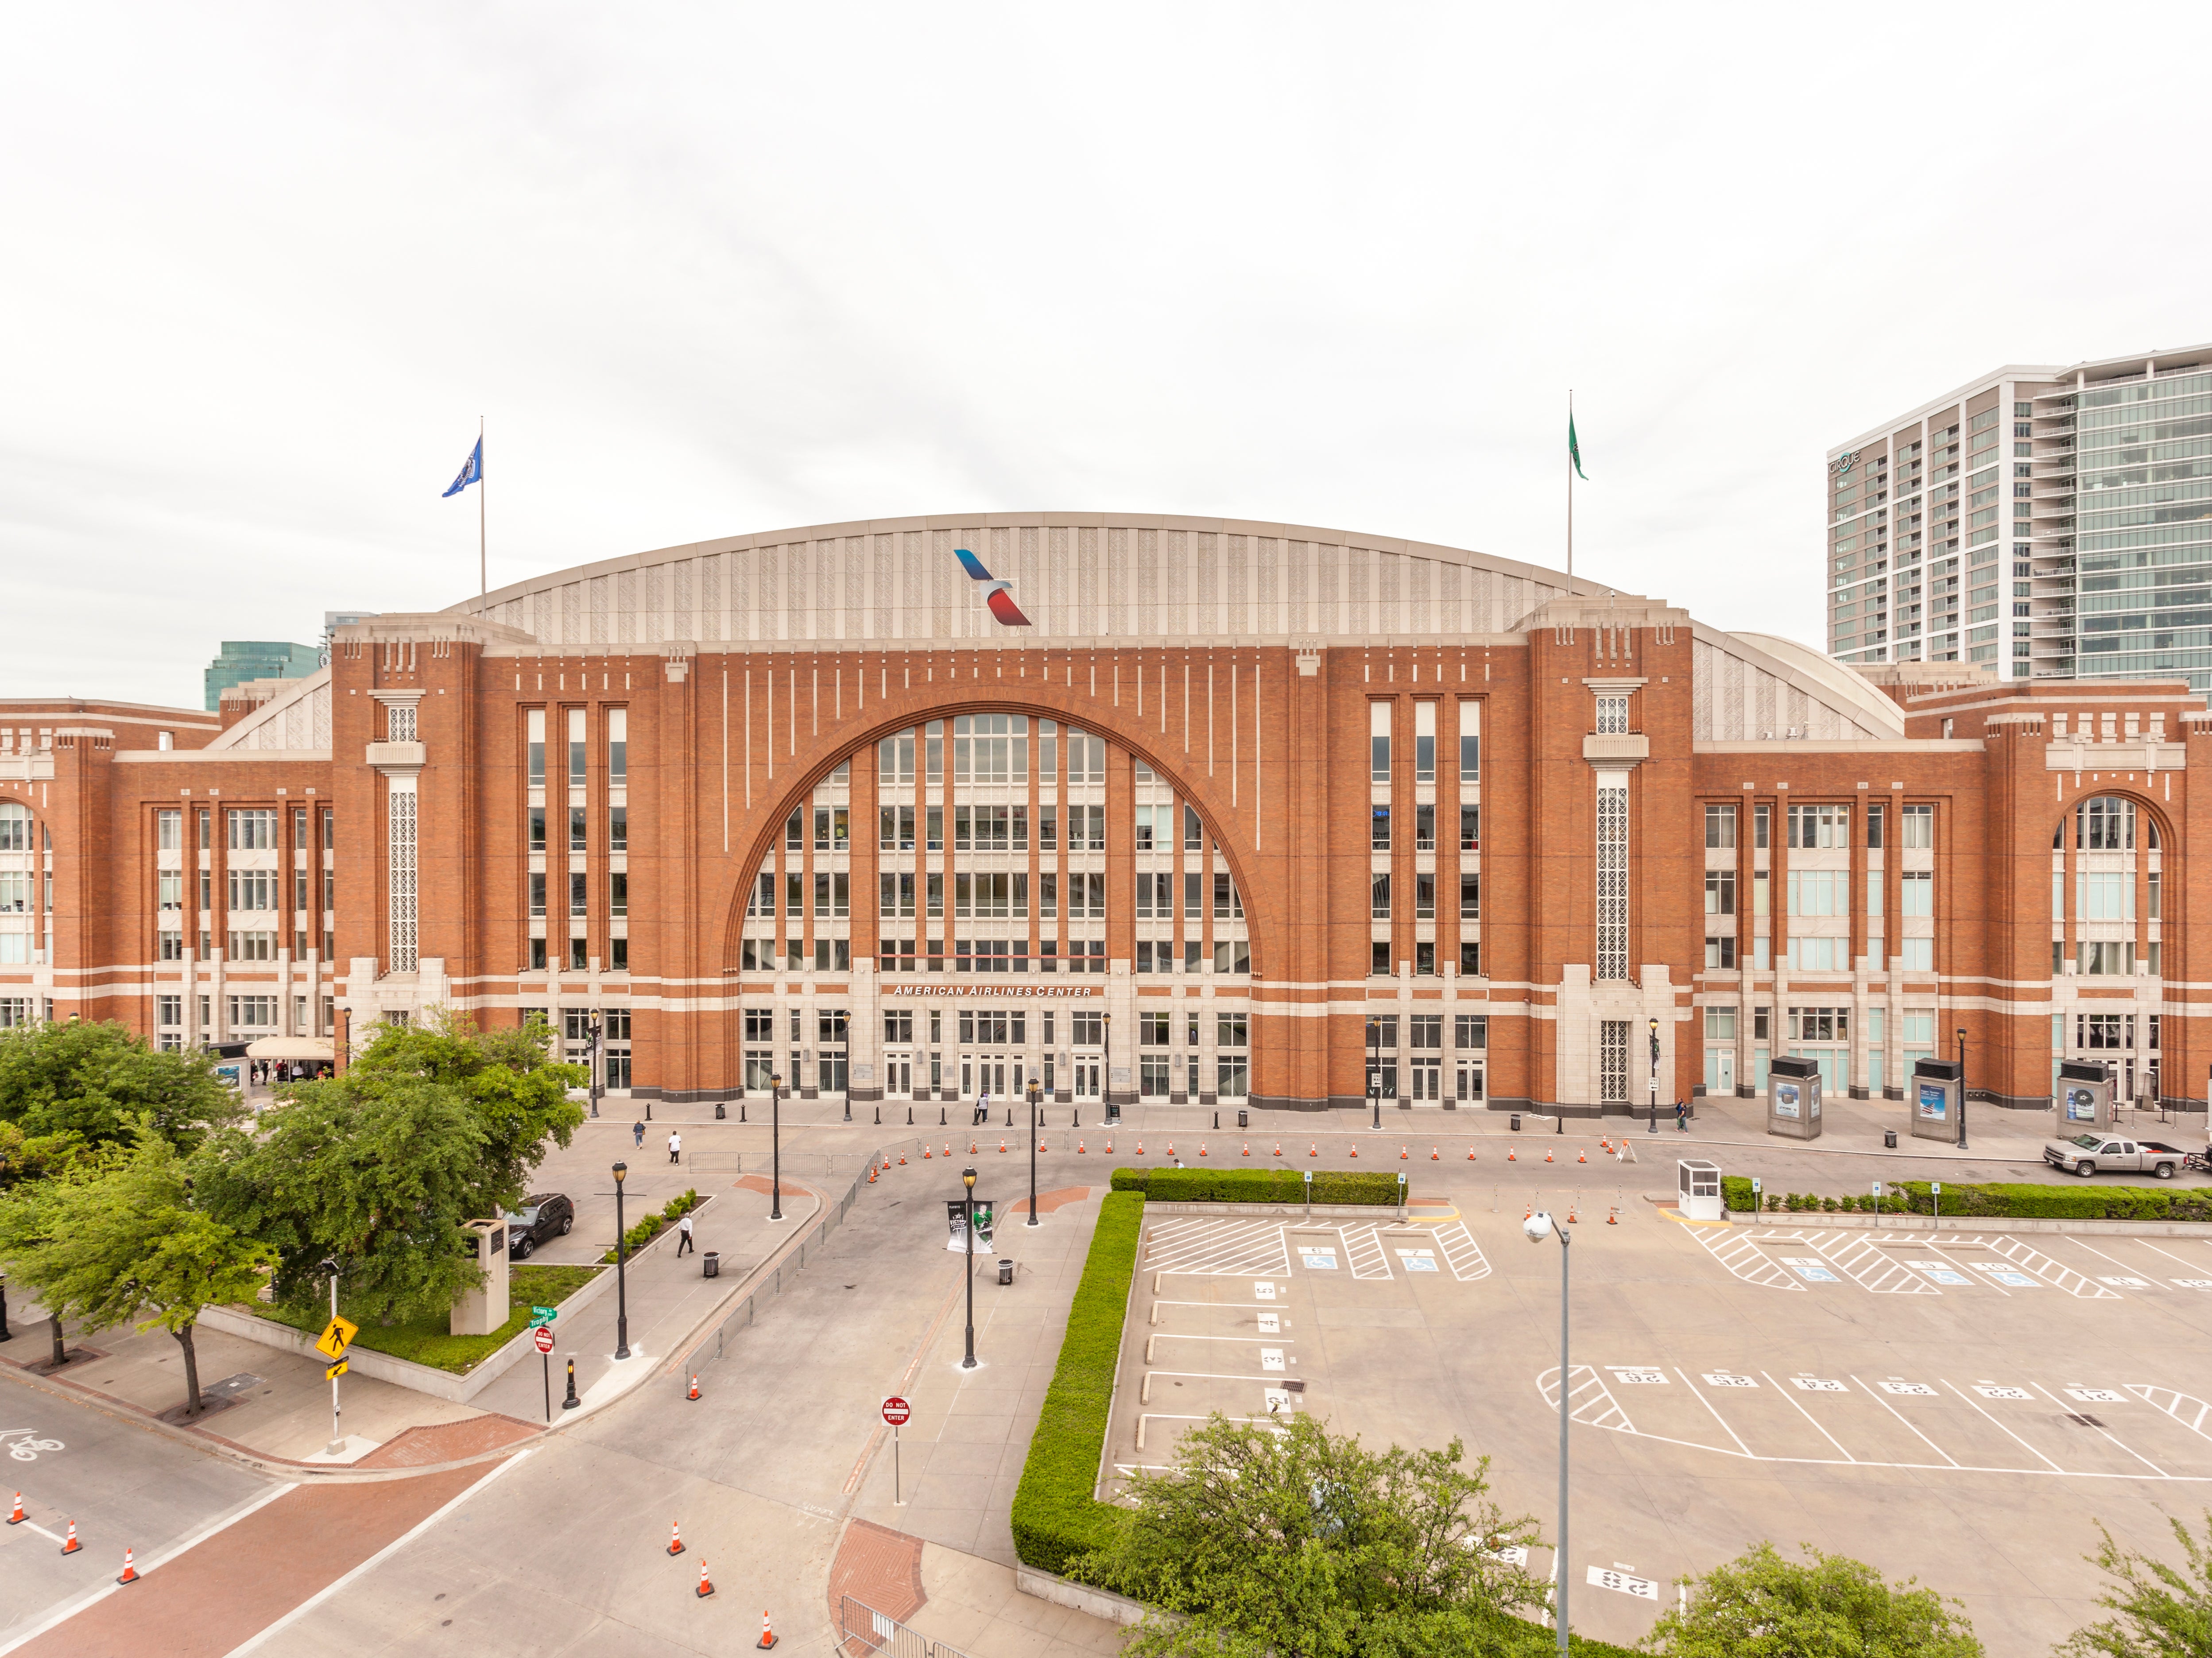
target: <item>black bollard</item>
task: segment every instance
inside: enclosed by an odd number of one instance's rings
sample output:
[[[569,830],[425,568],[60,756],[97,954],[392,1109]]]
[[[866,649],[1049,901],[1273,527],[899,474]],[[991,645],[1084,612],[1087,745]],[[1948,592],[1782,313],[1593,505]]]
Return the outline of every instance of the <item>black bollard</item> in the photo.
[[[574,1363],[572,1357],[567,1363],[567,1391],[563,1404],[563,1410],[577,1408],[581,1404],[576,1391]]]
[[[1080,1125],[1079,1119],[1079,1107],[1072,1114],[1072,1126],[1079,1128]]]
[[[746,1108],[744,1103],[741,1102],[740,1114],[740,1121],[742,1124],[746,1121]]]
[[[1011,1106],[1007,1108],[1006,1127],[1009,1128],[1012,1127],[1012,1121]]]
[[[913,1126],[913,1110],[911,1106],[908,1107],[907,1126]]]
[[[946,1108],[940,1106],[940,1127],[947,1127]]]
[[[852,1121],[849,1096],[848,1095],[844,1104],[842,1121],[848,1123]]]
[[[1220,1125],[1219,1114],[1218,1110],[1214,1113],[1212,1127],[1214,1130],[1218,1131]]]
[[[876,1126],[880,1126],[881,1120],[880,1115],[880,1105],[875,1108],[874,1121]]]

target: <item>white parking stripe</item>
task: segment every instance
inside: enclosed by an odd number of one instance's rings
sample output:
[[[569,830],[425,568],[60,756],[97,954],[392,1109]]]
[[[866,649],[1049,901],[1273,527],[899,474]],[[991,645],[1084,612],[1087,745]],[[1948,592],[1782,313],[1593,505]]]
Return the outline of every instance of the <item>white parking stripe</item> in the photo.
[[[1954,1468],[1961,1466],[1923,1432],[1883,1398],[1878,1390],[1869,1387],[1854,1374],[1850,1379],[1892,1414],[1901,1424]]]
[[[1747,1457],[1753,1455],[1748,1448],[1721,1414],[1710,1399],[1692,1382],[1686,1374],[1677,1368],[1676,1373],[1693,1394],[1700,1400],[1717,1421]]]
[[[2064,1473],[2058,1464],[2024,1440],[1977,1402],[1970,1398],[1946,1379],[1942,1384],[1965,1402],[1979,1412],[1994,1425],[2047,1465],[2055,1472]]]
[[[2065,1405],[2039,1384],[2031,1381],[2030,1384],[2057,1405],[2069,1416],[2090,1426],[2117,1447],[2142,1462],[2160,1479],[2172,1479],[2172,1475],[2157,1464],[2135,1452],[2100,1424],[2087,1417],[2086,1412],[2069,1410]]]
[[[1846,1461],[1856,1463],[1857,1460],[1817,1421],[1791,1394],[1782,1389],[1771,1375],[1762,1371],[1771,1386],[1799,1412],[1843,1456]]]

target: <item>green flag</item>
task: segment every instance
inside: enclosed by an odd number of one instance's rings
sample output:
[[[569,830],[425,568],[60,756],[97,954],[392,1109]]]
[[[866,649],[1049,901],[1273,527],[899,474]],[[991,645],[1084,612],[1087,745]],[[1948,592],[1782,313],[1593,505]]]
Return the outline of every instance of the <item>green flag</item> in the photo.
[[[1576,473],[1587,481],[1586,474],[1583,471],[1573,417],[1571,411],[1568,448],[1571,463]]]

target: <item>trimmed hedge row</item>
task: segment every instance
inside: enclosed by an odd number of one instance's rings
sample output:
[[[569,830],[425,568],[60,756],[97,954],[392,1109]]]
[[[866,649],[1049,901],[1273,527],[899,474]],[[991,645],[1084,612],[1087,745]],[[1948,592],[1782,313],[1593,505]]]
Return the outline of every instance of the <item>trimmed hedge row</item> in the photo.
[[[2098,1186],[2088,1181],[2066,1186],[2008,1183],[1958,1184],[1945,1181],[1941,1198],[1942,1214],[2001,1218],[2179,1221],[2212,1223],[2212,1189]],[[1928,1181],[1909,1181],[1895,1184],[1891,1189],[1902,1191],[1911,1212],[1932,1213],[1936,1206]]]
[[[2143,1220],[2212,1224],[2212,1188],[2100,1186],[2087,1182],[2066,1186],[2019,1183],[1956,1183],[1946,1181],[1942,1196],[1941,1213],[1965,1218]],[[1869,1193],[1852,1193],[1839,1198],[1767,1192],[1763,1196],[1767,1212],[1815,1210],[1871,1212],[1876,1206]],[[1883,1212],[1931,1214],[1938,1209],[1929,1181],[1889,1182],[1879,1206]],[[1724,1175],[1723,1183],[1725,1208],[1747,1213],[1755,1207],[1749,1178]]]
[[[1303,1171],[1285,1169],[1115,1169],[1111,1177],[1112,1189],[1118,1192],[1140,1192],[1157,1201],[1200,1202],[1304,1203],[1309,1194]],[[1394,1206],[1400,1203],[1402,1188],[1395,1172],[1314,1170],[1310,1197],[1313,1203]]]
[[[1093,1497],[1106,1430],[1146,1199],[1141,1192],[1114,1191],[1104,1197],[1085,1268],[1071,1306],[1060,1352],[1012,1503],[1010,1521],[1018,1558],[1030,1566],[1059,1574],[1079,1554],[1114,1546],[1130,1511]]]
[[[672,1224],[702,1201],[695,1188],[690,1188],[670,1200],[660,1212],[648,1213],[624,1233],[623,1254],[633,1254],[658,1235],[665,1226]],[[617,1260],[617,1251],[611,1248],[603,1254],[601,1264],[614,1264]]]

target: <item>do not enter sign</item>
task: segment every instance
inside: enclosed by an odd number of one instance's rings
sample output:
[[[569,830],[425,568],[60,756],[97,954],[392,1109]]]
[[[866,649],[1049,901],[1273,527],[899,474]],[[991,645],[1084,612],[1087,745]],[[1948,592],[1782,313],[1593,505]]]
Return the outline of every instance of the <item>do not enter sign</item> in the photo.
[[[890,1396],[884,1400],[882,1406],[882,1416],[886,1424],[894,1427],[902,1426],[910,1418],[911,1411],[908,1400],[897,1396]]]
[[[550,1328],[544,1326],[538,1326],[533,1332],[533,1345],[542,1354],[550,1354],[555,1345],[554,1334]]]

